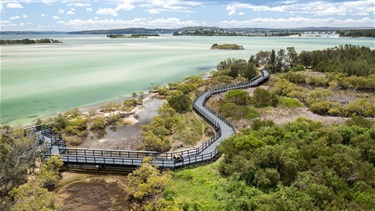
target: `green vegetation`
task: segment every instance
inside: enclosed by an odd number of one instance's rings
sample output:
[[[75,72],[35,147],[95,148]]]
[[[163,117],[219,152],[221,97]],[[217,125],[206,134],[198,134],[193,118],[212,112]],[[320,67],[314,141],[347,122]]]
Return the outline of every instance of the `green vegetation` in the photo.
[[[300,118],[295,121],[289,123],[282,127],[276,125],[270,120],[263,121],[257,120],[253,123],[252,130],[246,130],[222,142],[220,149],[224,154],[223,158],[213,164],[192,169],[188,169],[170,173],[174,182],[175,193],[168,197],[179,210],[288,210],[305,209],[309,210],[322,209],[347,210],[370,210],[375,209],[375,204],[372,200],[375,196],[374,157],[375,128],[373,120],[369,121],[363,118],[353,118],[344,125],[324,127],[321,123]]]
[[[175,190],[175,194],[173,198],[174,203],[182,210],[208,210],[206,211],[215,210],[224,210],[226,202],[225,200],[226,192],[225,190],[226,186],[227,179],[221,176],[218,170],[218,166],[219,162],[208,165],[190,169],[186,169],[175,172],[170,172],[171,175],[174,182]]]
[[[222,61],[217,65],[217,69],[218,71],[213,74],[213,77],[224,76],[228,76],[234,79],[238,77],[243,77],[249,80],[256,76],[257,76],[256,62],[252,56],[248,61],[241,59],[229,59]]]
[[[342,30],[336,31],[339,33],[340,37],[375,37],[375,29],[358,29],[356,30]]]
[[[42,166],[39,173],[36,175],[35,179],[31,179],[25,184],[13,189],[9,194],[12,202],[12,206],[7,208],[14,211],[23,210],[60,210],[61,208],[57,201],[54,193],[50,192],[55,186],[59,178],[59,170],[63,165],[63,161],[59,157],[55,156],[48,159]]]
[[[310,68],[315,71],[320,72],[326,72],[343,73],[349,76],[355,75],[356,76],[368,76],[375,73],[375,50],[371,50],[370,48],[351,45],[343,45],[330,48],[324,50],[302,51],[298,54],[293,47],[287,47],[287,49],[281,49],[275,53],[275,50],[269,51],[259,51],[256,58],[261,65],[267,65],[272,73],[294,71],[300,71],[306,68]]]
[[[79,146],[89,133],[90,130],[95,133],[99,137],[105,136],[105,129],[109,127],[114,130],[118,125],[124,125],[127,123],[122,120],[128,115],[133,113],[130,111],[138,105],[142,105],[142,98],[138,97],[137,93],[133,93],[131,99],[124,100],[123,104],[112,102],[102,105],[100,111],[102,113],[111,113],[111,115],[100,115],[95,111],[93,111],[88,114],[81,114],[78,109],[74,109],[65,113],[60,114],[56,117],[48,119],[44,121],[39,121],[40,124],[44,124],[52,126],[53,131],[62,133],[63,137],[66,142],[68,146]]]
[[[227,50],[242,50],[244,49],[243,46],[235,44],[216,44],[216,43],[212,45],[211,48],[212,49]]]
[[[176,111],[170,107],[168,103],[164,103],[158,110],[159,116],[154,117],[149,125],[144,125],[142,133],[144,137],[144,146],[141,147],[147,150],[153,150],[161,152],[169,150],[171,146],[171,143],[167,136],[172,134],[172,130],[178,120],[176,116]]]
[[[214,132],[206,122],[199,117],[199,116],[192,112],[188,112],[183,114],[178,114],[178,118],[179,120],[175,126],[173,131],[173,135],[171,137],[173,149],[190,147],[195,146],[202,140],[205,141],[210,137],[214,135]]]
[[[62,165],[62,160],[57,157],[53,157],[51,158],[41,166],[39,171],[35,171],[36,167],[36,163],[40,162],[40,158],[36,149],[37,145],[33,137],[25,137],[22,130],[14,130],[8,127],[1,128],[0,141],[0,210],[55,210],[60,208],[56,202],[54,194],[48,191],[53,189],[59,178],[59,170]]]
[[[0,128],[0,195],[0,206],[2,205],[4,197],[8,195],[9,191],[13,189],[26,182],[29,175],[32,171],[30,173],[29,169],[34,169],[37,158],[36,147],[37,145],[34,140],[30,137],[24,137],[23,130],[14,130],[9,127]]]
[[[192,101],[190,97],[185,95],[178,95],[174,96],[171,96],[168,100],[168,104],[179,113],[187,112],[192,110]]]
[[[134,199],[139,201],[143,204],[145,204],[143,208],[145,210],[160,210],[165,209],[172,210],[172,202],[168,201],[169,195],[173,194],[173,182],[167,174],[162,175],[161,173],[150,164],[150,158],[144,158],[143,163],[139,168],[132,173],[128,175],[129,182],[126,189]]]
[[[0,45],[8,45],[25,44],[41,44],[58,43],[62,43],[61,41],[47,38],[43,39],[31,40],[30,39],[14,40],[0,40]]]
[[[375,97],[361,98],[352,101],[344,100],[338,92],[335,97],[333,90],[332,92],[330,89],[318,88],[311,90],[297,85],[283,79],[278,79],[275,83],[272,91],[278,95],[287,97],[296,98],[302,102],[309,107],[312,112],[322,115],[326,115],[341,116],[349,117],[354,116],[375,117]],[[335,88],[337,83],[330,83]]]

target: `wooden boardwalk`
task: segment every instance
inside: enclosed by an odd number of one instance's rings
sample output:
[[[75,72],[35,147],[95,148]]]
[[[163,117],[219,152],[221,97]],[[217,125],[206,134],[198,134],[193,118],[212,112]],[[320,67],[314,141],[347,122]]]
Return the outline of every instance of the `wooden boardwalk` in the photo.
[[[208,90],[197,96],[193,104],[193,108],[204,120],[215,128],[216,134],[199,147],[186,150],[178,151],[171,153],[160,153],[153,151],[110,150],[100,149],[67,148],[55,139],[50,137],[51,131],[47,133],[42,130],[37,131],[38,135],[50,149],[49,153],[44,154],[46,158],[55,155],[60,155],[65,164],[78,164],[102,166],[108,165],[113,166],[120,166],[129,167],[140,166],[144,157],[151,157],[153,164],[161,168],[176,168],[198,163],[212,160],[218,153],[217,146],[225,139],[237,133],[232,123],[216,112],[205,105],[208,99],[213,95],[235,89],[243,89],[251,87],[256,87],[264,83],[271,77],[267,70],[262,70],[262,74],[254,78],[247,82],[218,87]],[[174,153],[180,155],[183,159],[177,161],[173,157]]]

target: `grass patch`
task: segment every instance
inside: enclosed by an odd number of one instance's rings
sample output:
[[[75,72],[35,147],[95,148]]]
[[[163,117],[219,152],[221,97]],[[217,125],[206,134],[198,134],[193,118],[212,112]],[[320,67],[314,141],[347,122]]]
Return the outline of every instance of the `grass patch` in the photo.
[[[279,101],[278,105],[282,108],[297,108],[302,107],[302,106],[301,102],[296,99],[292,98],[283,97],[279,97]]]
[[[224,196],[225,192],[224,187],[226,182],[225,178],[221,177],[220,173],[217,171],[217,167],[220,161],[204,166],[193,169],[188,169],[175,172],[171,172],[172,178],[175,183],[176,190],[174,198],[177,205],[185,210],[223,210],[225,205]]]
[[[197,144],[198,141],[205,137],[209,136],[213,134],[212,130],[206,122],[192,112],[187,112],[187,113],[179,115],[179,121],[174,129],[173,141],[177,141],[183,143],[185,148],[186,147],[193,146]]]

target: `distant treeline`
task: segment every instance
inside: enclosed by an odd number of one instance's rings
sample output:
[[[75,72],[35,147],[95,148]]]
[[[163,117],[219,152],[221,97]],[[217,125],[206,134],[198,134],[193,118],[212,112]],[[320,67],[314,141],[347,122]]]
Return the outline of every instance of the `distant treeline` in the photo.
[[[61,41],[47,38],[43,39],[39,39],[35,40],[28,39],[16,40],[0,40],[0,45],[7,45],[24,44],[36,44],[53,43],[62,43]]]
[[[130,36],[125,35],[121,34],[108,34],[107,37],[112,38],[142,38],[153,37],[157,37],[161,36],[158,34],[154,34],[143,33],[139,34],[133,34]]]
[[[375,37],[375,29],[362,29],[360,30],[342,30],[336,31],[339,33],[340,37]]]

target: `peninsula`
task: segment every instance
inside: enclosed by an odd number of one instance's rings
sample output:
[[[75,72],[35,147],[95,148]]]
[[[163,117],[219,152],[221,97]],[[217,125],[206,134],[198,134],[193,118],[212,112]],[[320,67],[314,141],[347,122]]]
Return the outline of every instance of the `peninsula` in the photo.
[[[43,39],[39,39],[35,40],[28,39],[16,40],[0,40],[0,45],[9,45],[26,44],[43,44],[58,43],[62,43],[61,41],[47,38]]]

